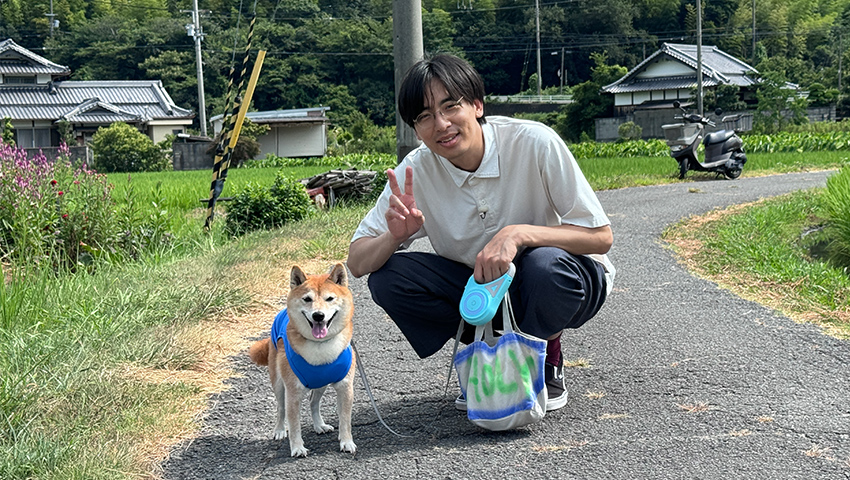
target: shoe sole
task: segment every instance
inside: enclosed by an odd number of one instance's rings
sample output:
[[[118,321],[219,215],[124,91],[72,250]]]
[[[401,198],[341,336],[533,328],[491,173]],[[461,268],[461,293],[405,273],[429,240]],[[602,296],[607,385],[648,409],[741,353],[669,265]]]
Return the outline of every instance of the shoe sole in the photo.
[[[557,410],[564,407],[568,402],[568,395],[566,391],[564,391],[564,394],[558,398],[554,399],[547,399],[546,408],[546,412]]]
[[[465,401],[461,401],[457,398],[455,401],[455,408],[460,411],[467,411],[467,405]]]

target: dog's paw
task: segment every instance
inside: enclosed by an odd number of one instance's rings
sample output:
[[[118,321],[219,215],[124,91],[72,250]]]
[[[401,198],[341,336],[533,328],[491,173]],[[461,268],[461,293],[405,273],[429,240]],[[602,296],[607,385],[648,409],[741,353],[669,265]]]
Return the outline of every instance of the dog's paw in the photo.
[[[288,429],[285,428],[281,429],[275,429],[273,433],[273,436],[274,440],[282,440],[286,438],[287,436],[287,430]]]
[[[340,443],[340,451],[343,452],[350,453],[354,454],[356,451],[356,446],[353,440],[341,440]]]
[[[306,457],[308,453],[308,449],[307,449],[303,446],[299,446],[301,447],[291,447],[291,457]]]
[[[324,423],[317,425],[314,424],[314,430],[317,434],[321,434],[328,433],[334,431],[334,427],[328,424]]]

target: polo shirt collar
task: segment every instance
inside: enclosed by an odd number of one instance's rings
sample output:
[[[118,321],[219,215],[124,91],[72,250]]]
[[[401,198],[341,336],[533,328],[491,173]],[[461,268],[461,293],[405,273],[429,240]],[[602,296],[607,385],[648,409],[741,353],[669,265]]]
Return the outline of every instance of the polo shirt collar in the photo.
[[[486,178],[499,178],[499,159],[496,145],[494,128],[488,123],[484,123],[482,127],[484,138],[485,152],[481,163],[478,169],[474,172],[468,172],[456,167],[449,161],[443,157],[436,155],[440,160],[454,181],[457,187],[462,187],[465,182],[471,177]]]

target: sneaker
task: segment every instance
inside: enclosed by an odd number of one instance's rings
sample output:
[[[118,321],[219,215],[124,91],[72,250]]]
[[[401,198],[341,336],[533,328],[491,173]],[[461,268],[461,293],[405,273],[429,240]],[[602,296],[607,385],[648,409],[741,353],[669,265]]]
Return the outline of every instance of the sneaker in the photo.
[[[467,411],[467,405],[466,400],[463,394],[462,393],[456,398],[455,403],[455,408],[458,410],[463,411]]]
[[[546,363],[544,365],[545,382],[548,397],[546,405],[546,410],[551,411],[559,409],[563,407],[567,404],[568,397],[568,393],[565,386],[563,371],[563,360],[561,360],[557,366]]]

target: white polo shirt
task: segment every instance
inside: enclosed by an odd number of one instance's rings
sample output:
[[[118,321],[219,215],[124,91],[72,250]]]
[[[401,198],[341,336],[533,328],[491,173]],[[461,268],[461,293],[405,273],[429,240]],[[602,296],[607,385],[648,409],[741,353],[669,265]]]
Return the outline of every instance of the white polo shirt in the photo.
[[[552,129],[538,122],[494,116],[483,125],[485,152],[481,165],[474,173],[461,170],[423,145],[409,153],[395,169],[399,184],[403,189],[406,166],[413,166],[413,190],[417,208],[424,213],[423,227],[404,244],[406,248],[415,239],[427,236],[435,252],[439,255],[474,267],[476,256],[498,231],[507,225],[522,224],[553,226],[565,224],[594,228],[611,224],[596,196],[566,145]],[[390,190],[387,184],[376,204],[361,222],[353,236],[352,242],[362,237],[377,237],[388,230],[384,213],[389,205]],[[614,267],[605,255],[590,255],[606,268],[609,294],[613,284]]]

